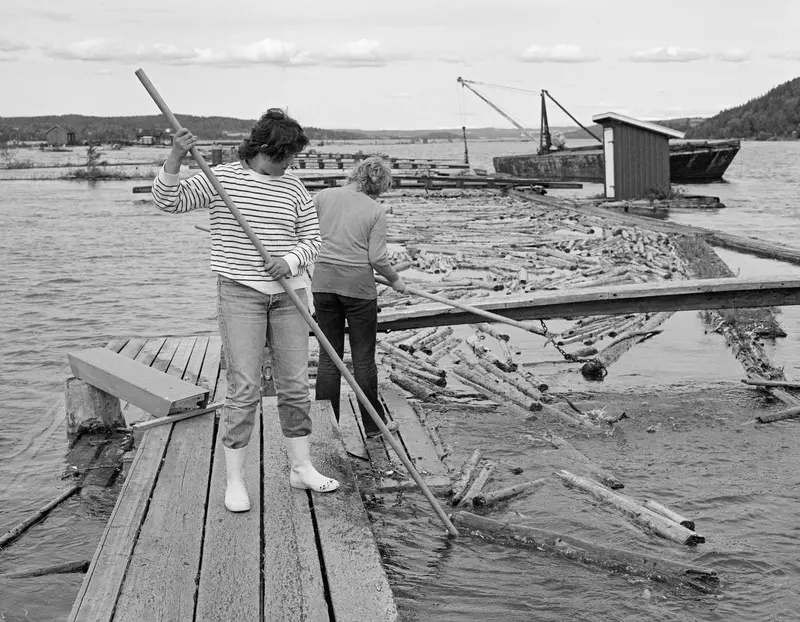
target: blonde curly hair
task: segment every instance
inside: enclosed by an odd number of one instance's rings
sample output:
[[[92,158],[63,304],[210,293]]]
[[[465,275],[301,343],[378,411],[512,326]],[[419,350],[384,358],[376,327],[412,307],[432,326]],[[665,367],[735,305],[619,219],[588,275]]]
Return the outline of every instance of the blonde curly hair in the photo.
[[[355,184],[358,190],[372,197],[376,197],[385,192],[391,187],[392,179],[391,170],[381,157],[376,156],[372,156],[358,163],[350,172],[347,177],[347,182]]]

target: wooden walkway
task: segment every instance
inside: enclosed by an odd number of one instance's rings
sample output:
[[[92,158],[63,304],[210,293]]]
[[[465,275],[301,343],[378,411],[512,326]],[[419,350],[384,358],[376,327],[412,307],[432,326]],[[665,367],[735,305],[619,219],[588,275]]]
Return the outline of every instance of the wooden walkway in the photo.
[[[266,398],[251,441],[245,475],[253,509],[237,515],[224,509],[225,466],[216,417],[205,415],[145,430],[114,509],[68,619],[81,622],[124,621],[212,621],[245,620],[371,621],[398,620],[398,614],[347,452],[328,403],[313,403],[312,457],[320,471],[343,482],[339,492],[325,495],[292,489],[288,484],[289,464],[278,422],[275,398]],[[219,336],[115,340],[107,347],[151,367],[210,389],[210,401],[225,395],[225,373],[221,373]],[[123,411],[128,424],[150,417],[128,404]]]

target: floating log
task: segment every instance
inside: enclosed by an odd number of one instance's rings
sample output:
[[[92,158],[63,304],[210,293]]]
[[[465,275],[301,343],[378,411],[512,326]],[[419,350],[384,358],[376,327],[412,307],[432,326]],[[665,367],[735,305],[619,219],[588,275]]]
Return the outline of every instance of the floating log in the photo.
[[[459,471],[458,475],[453,484],[450,490],[451,501],[455,506],[460,502],[473,478],[474,472],[483,455],[481,449],[476,449],[464,463]]]
[[[442,327],[438,329],[433,333],[427,337],[421,340],[416,344],[416,348],[428,355],[432,354],[432,348],[437,345],[445,341],[453,332],[453,328],[448,326],[446,327]]]
[[[542,410],[542,406],[539,401],[531,398],[512,386],[501,382],[494,378],[490,378],[485,375],[479,374],[461,362],[453,367],[453,372],[460,377],[466,379],[492,393],[516,404],[529,411],[537,411]]]
[[[705,593],[715,592],[719,586],[719,578],[713,570],[641,553],[606,547],[576,538],[528,526],[495,520],[463,511],[456,511],[451,518],[459,526],[462,534],[467,533],[496,543],[514,546],[523,546],[613,572],[641,577],[667,584],[687,586]]]
[[[643,502],[643,506],[683,526],[692,531],[696,530],[694,521],[685,518],[658,502],[648,499]]]
[[[763,387],[775,387],[796,388],[800,388],[800,383],[788,381],[769,380],[758,378],[749,378],[745,379],[742,379],[741,382],[748,385]]]
[[[387,357],[382,359],[383,363],[388,363],[391,367],[412,377],[415,379],[421,379],[439,387],[445,387],[447,383],[445,376],[435,374],[431,374],[411,365],[407,365],[403,362],[391,360],[391,359]]]
[[[401,349],[409,353],[413,353],[415,350],[415,345],[427,337],[437,332],[437,327],[429,327],[420,330],[411,336],[396,344]]]
[[[510,336],[508,334],[502,333],[496,330],[489,324],[484,322],[473,325],[473,329],[474,328],[491,336],[500,341],[506,342],[510,340]]]
[[[596,465],[570,443],[561,437],[549,433],[546,438],[552,445],[565,454],[568,460],[577,462],[581,464],[585,467],[592,478],[611,489],[615,490],[624,488],[624,484],[611,474]]]
[[[462,339],[460,337],[450,336],[433,350],[431,354],[426,357],[425,361],[432,365],[446,356],[455,349],[462,343]]]
[[[460,361],[475,370],[483,370],[499,380],[509,384],[524,394],[537,401],[541,401],[542,397],[541,392],[535,387],[519,377],[501,370],[496,366],[470,352],[465,352]]]
[[[481,469],[476,476],[461,500],[456,505],[456,507],[467,507],[472,505],[474,497],[479,494],[492,475],[496,467],[496,462],[488,461]]]
[[[448,471],[452,471],[448,458],[450,451],[449,447],[445,446],[438,432],[438,428],[432,424],[428,418],[424,408],[418,403],[414,402],[410,405],[430,437],[439,458],[446,467]]]
[[[555,473],[566,483],[590,494],[596,498],[609,504],[631,518],[638,525],[666,539],[685,545],[694,545],[705,542],[705,538],[693,531],[644,507],[630,498],[626,497],[590,480],[563,470]]]
[[[437,394],[435,387],[428,387],[423,382],[412,379],[407,376],[394,372],[389,373],[389,379],[401,388],[411,394],[415,397],[424,401],[432,400],[436,398]]]
[[[33,525],[41,520],[54,508],[62,502],[78,492],[82,487],[75,485],[70,488],[59,495],[54,499],[38,510],[31,516],[21,522],[0,537],[0,548],[6,547],[19,537]]]
[[[770,414],[763,414],[756,417],[756,422],[762,424],[791,419],[800,417],[800,407],[794,407]]]
[[[411,365],[417,366],[426,372],[436,375],[444,376],[446,371],[406,352],[398,347],[382,342],[378,342],[377,347],[392,356]]]
[[[473,505],[477,507],[489,506],[499,502],[509,499],[526,491],[537,490],[547,483],[547,477],[536,480],[522,483],[509,487],[486,493],[482,492],[473,497]]]
[[[82,560],[80,561],[70,562],[32,569],[8,573],[0,574],[0,579],[10,579],[27,578],[43,576],[54,574],[81,573],[86,573],[90,564],[90,560]]]

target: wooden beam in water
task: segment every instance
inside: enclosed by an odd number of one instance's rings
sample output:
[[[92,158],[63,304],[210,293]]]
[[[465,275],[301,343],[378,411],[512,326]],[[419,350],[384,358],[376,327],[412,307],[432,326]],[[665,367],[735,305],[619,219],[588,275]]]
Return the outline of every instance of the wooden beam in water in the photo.
[[[545,291],[519,296],[484,298],[472,301],[463,299],[459,302],[518,321],[622,314],[731,308],[740,308],[800,305],[800,280],[795,277],[775,278],[756,277],[685,280],[652,284],[631,284],[581,289],[577,291]],[[442,304],[436,303],[386,309],[378,314],[378,331],[393,331],[432,326],[465,324],[485,321],[481,316]]]

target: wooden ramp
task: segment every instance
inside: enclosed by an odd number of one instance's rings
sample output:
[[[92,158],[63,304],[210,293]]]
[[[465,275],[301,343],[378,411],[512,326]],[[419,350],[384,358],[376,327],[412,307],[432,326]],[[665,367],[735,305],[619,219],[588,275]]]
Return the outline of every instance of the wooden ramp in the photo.
[[[306,620],[311,621],[398,620],[397,610],[342,439],[328,403],[313,403],[312,457],[319,470],[342,481],[341,490],[325,496],[292,489],[288,484],[289,464],[277,417],[275,398],[266,398],[249,446],[246,475],[252,508],[248,513],[232,514],[224,508],[225,467],[218,426],[212,414],[155,427],[146,431],[72,610],[70,621],[149,621]],[[117,340],[108,348],[209,390],[209,399],[219,399],[225,392],[224,374],[220,373],[220,339],[216,337],[197,337]]]
[[[392,448],[383,438],[366,439],[361,421],[357,398],[351,390],[342,394],[339,428],[349,455],[364,460],[363,468],[359,469],[360,480],[365,483],[365,489],[370,489],[374,492],[387,492],[413,488],[417,486]],[[389,418],[399,422],[400,428],[395,434],[406,454],[429,488],[433,490],[447,488],[451,483],[449,474],[439,455],[429,434],[408,402],[399,390],[391,383],[383,383],[380,387],[380,397]]]

